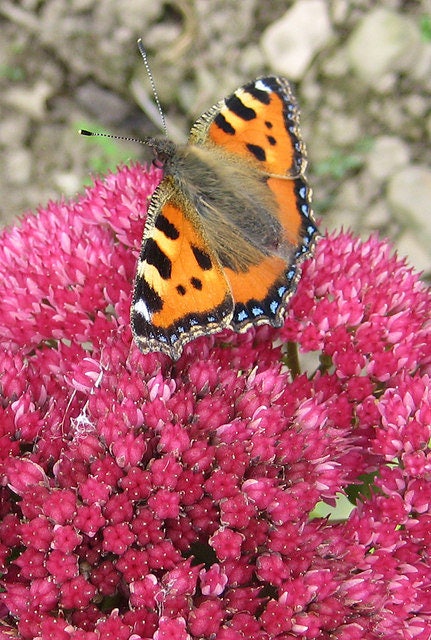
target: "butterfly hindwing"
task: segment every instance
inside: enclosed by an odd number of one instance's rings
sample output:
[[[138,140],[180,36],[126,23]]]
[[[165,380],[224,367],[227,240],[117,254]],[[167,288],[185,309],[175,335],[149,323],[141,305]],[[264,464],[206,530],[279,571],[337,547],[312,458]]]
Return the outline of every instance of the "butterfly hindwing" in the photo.
[[[178,188],[171,176],[166,176],[151,199],[137,271],[131,315],[132,328],[136,342],[142,351],[160,350],[177,360],[185,344],[196,337],[219,330],[230,323],[233,310],[233,302],[229,286],[217,258],[205,238],[196,212]]]

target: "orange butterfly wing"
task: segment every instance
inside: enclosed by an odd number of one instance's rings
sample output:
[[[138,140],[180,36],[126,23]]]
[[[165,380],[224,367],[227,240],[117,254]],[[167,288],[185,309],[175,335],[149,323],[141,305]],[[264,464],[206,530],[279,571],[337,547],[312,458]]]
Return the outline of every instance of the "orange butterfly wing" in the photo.
[[[140,257],[138,262],[133,303],[131,310],[131,322],[135,340],[143,352],[162,351],[175,360],[179,358],[185,344],[198,336],[220,330],[229,325],[233,310],[233,302],[229,286],[216,256],[212,251],[199,224],[199,217],[189,201],[183,195],[171,176],[166,176],[153,195],[148,213]]]
[[[231,326],[236,331],[246,330],[253,324],[269,323],[275,326],[282,326],[287,300],[294,293],[300,274],[300,263],[311,254],[317,235],[317,230],[310,205],[311,193],[303,173],[306,167],[305,147],[301,139],[299,129],[299,112],[288,81],[279,77],[267,77],[258,79],[243,86],[228,98],[220,102],[198,120],[191,130],[190,143],[211,147],[215,145],[231,154],[244,158],[266,176],[266,183],[277,203],[276,214],[283,228],[284,256],[271,254],[259,264],[239,273],[225,266],[224,271],[231,287],[235,308]]]

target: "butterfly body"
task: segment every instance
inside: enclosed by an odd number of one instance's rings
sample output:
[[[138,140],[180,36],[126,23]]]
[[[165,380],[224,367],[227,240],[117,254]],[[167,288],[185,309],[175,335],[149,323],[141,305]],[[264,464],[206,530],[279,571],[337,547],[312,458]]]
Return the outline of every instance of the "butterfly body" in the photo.
[[[142,351],[159,350],[178,360],[185,344],[196,337],[217,332],[228,327],[240,332],[260,323],[282,326],[287,299],[294,291],[299,274],[299,264],[312,250],[317,232],[309,205],[310,192],[303,176],[305,157],[297,126],[298,114],[288,83],[285,79],[268,77],[249,83],[205,113],[192,128],[188,144],[176,146],[171,140],[152,138],[146,141],[163,167],[164,177],[151,200],[138,264],[131,318],[135,340]]]
[[[240,271],[260,261],[263,254],[276,253],[283,243],[283,228],[276,215],[277,203],[260,172],[254,167],[244,162],[238,163],[236,157],[216,148],[206,149],[197,145],[170,146],[171,155],[167,157],[165,151],[165,140],[161,139],[159,148],[154,146],[158,161],[163,161],[164,176],[171,176],[176,188],[194,208],[197,213],[207,240],[216,253],[222,266]]]

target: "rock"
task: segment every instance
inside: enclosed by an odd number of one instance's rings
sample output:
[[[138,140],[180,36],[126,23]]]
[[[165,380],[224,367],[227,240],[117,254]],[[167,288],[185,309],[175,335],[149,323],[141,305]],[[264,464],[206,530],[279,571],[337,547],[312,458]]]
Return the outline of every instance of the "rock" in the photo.
[[[430,72],[431,66],[431,42],[422,40],[422,48],[419,55],[415,60],[414,64],[409,71],[409,75],[414,79],[421,82],[424,89],[431,89],[431,76]]]
[[[357,25],[350,37],[347,44],[347,55],[352,69],[365,84],[378,91],[385,91],[393,82],[394,74],[409,69],[414,63],[422,48],[420,31],[412,20],[386,8],[376,8],[368,13]]]
[[[339,79],[344,77],[350,72],[349,67],[349,63],[346,57],[345,51],[340,47],[338,47],[326,59],[322,60],[322,66],[321,64],[322,72],[328,77],[335,78]]]
[[[366,228],[370,230],[375,230],[388,229],[391,222],[391,213],[387,204],[383,199],[379,199],[379,200],[365,209],[363,218],[362,219],[362,224],[365,224]]]
[[[27,115],[26,114],[15,111],[7,115],[3,113],[0,122],[0,146],[9,147],[15,147],[19,145],[25,146],[27,136],[28,138],[30,127]]]
[[[53,175],[53,180],[56,186],[64,193],[68,196],[72,196],[79,191],[81,186],[80,182],[78,178],[74,173],[70,172],[59,172]]]
[[[364,203],[362,190],[359,182],[355,179],[340,181],[338,188],[330,209],[325,216],[325,224],[330,223],[331,227],[336,228],[344,227],[350,229],[357,230],[365,207],[369,203]]]
[[[374,140],[372,148],[367,155],[366,162],[366,167],[374,180],[385,180],[401,168],[406,166],[409,161],[409,151],[407,146],[400,138],[389,136],[380,136]]]
[[[129,105],[121,98],[110,91],[99,86],[92,81],[88,81],[79,88],[76,93],[76,98],[79,104],[96,119],[106,124],[115,124],[123,121],[129,113],[130,109]]]
[[[402,256],[406,256],[409,263],[413,265],[418,270],[427,273],[430,269],[430,258],[429,247],[424,247],[420,242],[416,233],[411,233],[410,231],[406,231],[399,237],[398,237],[396,245],[398,253]]]
[[[23,85],[13,87],[7,91],[4,99],[8,105],[29,116],[37,120],[43,119],[46,113],[47,106],[46,105],[48,99],[52,96],[54,89],[49,83],[38,79],[32,87]]]
[[[340,112],[336,112],[336,116],[330,120],[328,129],[331,141],[337,146],[343,146],[354,145],[361,137],[361,129],[359,120],[351,115]]]
[[[293,80],[297,80],[301,78],[307,69],[316,53],[326,45],[332,36],[332,31],[328,11],[328,4],[323,0],[299,0],[277,21],[268,27],[264,32],[261,39],[261,46],[269,64],[276,72],[284,75]]]
[[[31,176],[32,162],[32,156],[30,151],[23,149],[16,149],[10,153],[5,162],[5,171],[11,183],[15,185],[28,185]]]
[[[142,25],[142,33],[138,33],[144,40],[144,46],[146,34],[143,26],[156,20],[163,10],[163,4],[159,2],[142,2],[142,0],[117,0],[112,6],[112,13],[117,25],[122,25],[122,30],[126,32],[127,37],[130,38],[130,33],[126,30],[130,29],[131,33],[136,33],[136,29],[138,25]],[[101,7],[101,13],[107,14],[106,5]]]
[[[431,169],[421,165],[412,165],[395,173],[389,181],[387,195],[389,203],[394,213],[401,222],[401,224],[417,234],[417,239],[428,252],[431,245]]]

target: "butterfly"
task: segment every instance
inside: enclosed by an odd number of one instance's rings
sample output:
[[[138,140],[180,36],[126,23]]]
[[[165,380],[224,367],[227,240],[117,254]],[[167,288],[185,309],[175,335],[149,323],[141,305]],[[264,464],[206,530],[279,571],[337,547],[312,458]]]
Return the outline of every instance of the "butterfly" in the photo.
[[[301,262],[312,254],[317,236],[317,229],[311,208],[311,191],[304,176],[306,155],[299,129],[299,112],[288,81],[282,77],[268,76],[249,82],[205,112],[192,127],[187,144],[177,146],[167,138],[147,138],[144,143],[151,147],[165,174],[150,201],[137,268],[131,312],[131,325],[135,341],[142,352],[160,351],[177,360],[181,355],[185,345],[197,337],[213,334],[227,328],[241,333],[256,325],[282,326],[288,301],[294,292],[299,279]]]

